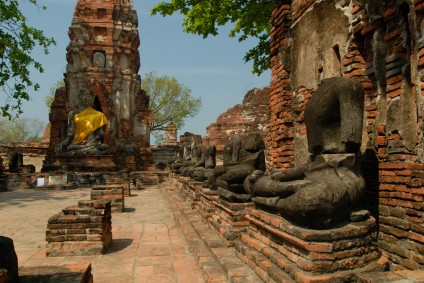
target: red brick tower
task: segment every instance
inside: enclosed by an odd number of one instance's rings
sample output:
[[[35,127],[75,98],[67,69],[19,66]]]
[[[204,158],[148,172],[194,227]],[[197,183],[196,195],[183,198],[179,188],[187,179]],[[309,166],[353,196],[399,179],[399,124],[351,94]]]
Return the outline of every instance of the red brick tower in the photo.
[[[54,170],[59,166],[64,165],[73,170],[90,170],[99,171],[96,166],[112,168],[144,169],[149,164],[151,157],[149,142],[149,129],[151,117],[149,106],[149,99],[140,88],[140,77],[138,73],[140,67],[138,23],[138,19],[131,0],[78,0],[75,9],[71,25],[68,32],[70,40],[66,53],[67,63],[65,78],[65,89],[59,89],[56,93],[50,116],[51,128],[51,136],[49,150],[44,167],[45,171]],[[71,157],[65,154],[57,153],[56,146],[63,141],[67,134],[67,114],[80,104],[80,90],[85,88],[92,89],[94,96],[94,108],[104,113],[109,121],[105,134],[103,143],[109,145],[109,152],[102,157],[95,157],[100,162],[93,162],[94,159],[87,156]]]

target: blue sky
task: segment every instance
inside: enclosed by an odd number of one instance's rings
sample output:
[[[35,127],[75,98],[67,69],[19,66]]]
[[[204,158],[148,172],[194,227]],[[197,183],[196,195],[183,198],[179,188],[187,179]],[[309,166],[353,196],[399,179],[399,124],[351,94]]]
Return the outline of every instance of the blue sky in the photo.
[[[199,36],[184,33],[181,25],[183,18],[179,15],[170,17],[150,16],[150,9],[160,0],[134,0],[134,5],[139,17],[140,51],[141,62],[140,75],[150,71],[155,71],[160,75],[172,76],[191,89],[193,97],[201,97],[203,106],[199,114],[194,118],[188,119],[183,129],[179,130],[178,136],[187,131],[205,136],[207,126],[216,120],[218,116],[229,108],[242,101],[243,97],[250,88],[268,86],[271,72],[267,72],[259,77],[251,73],[251,63],[244,63],[243,58],[245,52],[257,43],[254,39],[240,44],[236,38],[231,38],[227,36],[231,26],[227,26],[222,29],[219,36],[204,39]],[[66,47],[70,41],[67,34],[77,0],[38,0],[40,5],[47,6],[47,11],[39,10],[33,6],[24,7],[23,11],[28,18],[30,24],[45,31],[45,35],[56,38],[57,46],[50,47],[50,55],[44,55],[40,49],[35,50],[32,55],[43,64],[45,70],[43,74],[32,73],[32,79],[40,83],[41,87],[39,92],[32,94],[32,100],[24,105],[24,117],[39,118],[48,122],[48,111],[44,103],[44,98],[53,84],[63,77],[66,65]]]

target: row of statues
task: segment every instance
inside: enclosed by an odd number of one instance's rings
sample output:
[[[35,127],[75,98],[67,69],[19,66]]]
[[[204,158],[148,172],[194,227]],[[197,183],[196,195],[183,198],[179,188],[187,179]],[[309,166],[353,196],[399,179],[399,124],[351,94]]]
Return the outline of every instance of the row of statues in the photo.
[[[365,191],[365,182],[360,169],[358,157],[362,136],[364,93],[360,83],[352,79],[338,77],[323,80],[321,84],[309,101],[305,110],[305,119],[310,157],[306,163],[283,171],[270,170],[270,173],[265,173],[265,144],[260,134],[252,134],[244,139],[234,136],[226,144],[223,154],[223,165],[216,166],[214,161],[205,162],[206,158],[215,159],[214,145],[206,147],[195,143],[186,143],[181,146],[177,160],[169,166],[172,171],[204,182],[204,186],[219,192],[220,198],[230,202],[254,202],[258,208],[271,212],[277,213],[301,226],[318,229],[330,228],[350,220],[351,213],[360,209]]]

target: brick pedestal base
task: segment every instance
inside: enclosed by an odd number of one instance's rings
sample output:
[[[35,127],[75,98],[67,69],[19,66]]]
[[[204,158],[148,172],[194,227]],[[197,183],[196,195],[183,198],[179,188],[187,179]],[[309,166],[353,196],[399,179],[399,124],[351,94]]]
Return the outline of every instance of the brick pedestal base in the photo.
[[[123,189],[124,196],[131,196],[130,181],[130,179],[128,178],[124,178],[115,177],[111,178],[107,178],[106,180],[106,184],[109,185],[120,185],[124,188]]]
[[[60,169],[64,166],[66,166],[67,170],[79,172],[83,172],[116,171],[118,166],[115,163],[115,159],[114,155],[47,155],[43,163],[42,172],[56,171]]]
[[[174,178],[178,181],[176,184],[176,188],[175,186],[176,191],[181,198],[185,201],[187,201],[187,199],[189,196],[189,185],[190,179],[189,177],[185,177],[178,175],[174,175]]]
[[[47,256],[87,255],[99,254],[104,252],[112,243],[111,210],[111,205],[110,201],[80,201],[78,206],[74,206],[63,209],[62,212],[55,215],[49,218],[46,232],[47,248],[46,252]]]
[[[125,212],[124,190],[124,186],[122,185],[96,185],[91,187],[91,200],[104,200],[111,201],[111,206],[112,212]]]
[[[202,183],[200,182],[194,181],[190,181],[188,184],[188,189],[187,194],[188,198],[187,200],[189,203],[192,209],[195,209],[198,205],[199,204],[202,190]]]
[[[228,246],[233,246],[237,240],[239,240],[241,236],[246,230],[248,226],[248,222],[245,217],[248,212],[255,207],[254,203],[250,202],[246,203],[231,203],[221,199],[218,199],[218,201],[214,202],[216,209],[214,214],[211,219],[211,223],[214,228],[217,229],[224,243]]]
[[[199,214],[202,218],[203,222],[208,223],[212,222],[212,216],[215,212],[216,208],[215,202],[217,202],[219,198],[218,192],[205,188],[204,187],[201,191],[200,200],[195,208],[195,209]]]
[[[374,217],[362,222],[351,223],[338,228],[326,230],[317,230],[305,229],[294,225],[279,216],[267,213],[260,210],[253,209],[246,217],[249,224],[247,231],[236,245],[238,256],[247,264],[265,281],[272,279],[278,282],[352,282],[355,273],[377,270],[382,270],[384,264],[377,246],[377,226]]]

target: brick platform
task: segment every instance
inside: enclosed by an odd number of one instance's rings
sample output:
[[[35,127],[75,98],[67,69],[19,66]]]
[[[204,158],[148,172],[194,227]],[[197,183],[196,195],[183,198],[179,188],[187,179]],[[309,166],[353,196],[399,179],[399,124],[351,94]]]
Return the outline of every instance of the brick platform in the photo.
[[[115,177],[111,178],[107,178],[106,180],[106,184],[109,185],[122,185],[123,187],[124,196],[131,196],[130,179],[128,178],[124,178]]]
[[[182,199],[187,201],[187,199],[189,196],[189,186],[190,178],[188,177],[184,177],[180,175],[174,175],[176,182],[174,183],[175,189],[176,190],[178,194]]]
[[[217,202],[219,198],[218,192],[205,188],[203,188],[201,192],[199,204],[194,208],[199,214],[202,218],[203,222],[208,223],[212,221],[212,215],[214,215],[216,209],[215,202]]]
[[[91,200],[106,200],[111,201],[111,208],[112,212],[124,212],[125,210],[124,185],[96,185],[91,187]]]
[[[198,266],[202,269],[204,276],[206,282],[214,283],[233,282],[254,283],[261,282],[260,278],[246,265],[235,255],[235,248],[226,246],[216,231],[210,228],[194,210],[189,207],[186,201],[182,200],[175,190],[170,189],[166,191],[169,198],[169,202],[174,218],[180,225],[191,249],[194,256],[198,262]],[[170,178],[170,185],[175,182]]]
[[[74,283],[93,283],[93,276],[91,272],[91,263],[84,263],[82,264],[71,264],[60,266],[46,266],[28,267],[24,267],[19,270],[20,278],[20,283],[37,283],[41,282],[46,283],[55,283],[59,282]]]
[[[249,223],[246,219],[245,216],[249,211],[255,207],[254,203],[250,202],[246,203],[232,203],[218,198],[218,201],[214,202],[216,209],[214,213],[211,218],[211,225],[216,229],[217,229],[224,243],[228,246],[234,246],[235,242],[240,239],[241,235],[245,232],[247,228]]]
[[[188,197],[188,201],[190,204],[191,208],[195,209],[199,204],[201,196],[202,188],[202,183],[200,182],[194,181],[190,181],[187,187],[188,191],[187,193]]]
[[[382,271],[385,265],[385,259],[380,255],[377,245],[377,227],[375,219],[371,218],[363,222],[351,223],[338,228],[326,230],[314,230],[302,228],[294,225],[279,216],[262,211],[254,209],[246,216],[249,226],[246,233],[241,237],[241,241],[236,244],[237,254],[248,265],[265,281],[272,279],[278,282],[345,282],[353,280],[355,273],[359,273],[371,271]]]
[[[68,207],[64,209],[59,213],[49,218],[46,233],[47,246],[46,255],[49,256],[88,255],[99,254],[104,252],[112,243],[111,210],[111,201],[80,201],[77,206]]]

